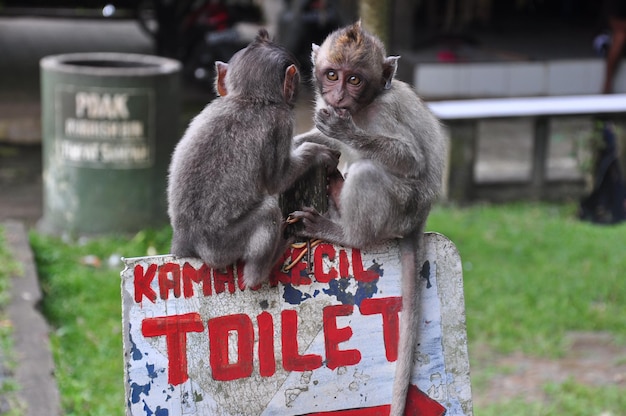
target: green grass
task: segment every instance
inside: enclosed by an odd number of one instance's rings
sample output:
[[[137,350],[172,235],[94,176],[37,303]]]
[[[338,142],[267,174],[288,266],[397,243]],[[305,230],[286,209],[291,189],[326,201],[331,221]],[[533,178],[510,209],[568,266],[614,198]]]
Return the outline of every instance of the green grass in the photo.
[[[547,403],[527,403],[521,398],[492,405],[484,409],[475,409],[476,416],[555,416],[559,415],[576,416],[623,416],[626,408],[626,395],[623,388],[612,386],[595,387],[583,386],[571,381],[560,384],[549,384],[544,387],[547,398]]]
[[[564,349],[564,334],[568,331],[611,331],[623,339],[626,334],[626,285],[624,281],[626,269],[626,257],[623,252],[626,242],[626,225],[607,227],[580,222],[576,219],[573,206],[520,204],[503,206],[478,206],[466,209],[437,207],[429,218],[428,229],[443,233],[457,245],[463,262],[468,332],[471,343],[488,345],[502,353],[518,350],[534,355],[554,357],[561,355]]]
[[[56,366],[56,377],[61,394],[64,415],[98,415],[107,416],[124,414],[124,388],[121,325],[120,264],[109,265],[109,259],[115,260],[122,256],[142,256],[152,252],[166,253],[169,249],[170,232],[166,229],[160,232],[142,232],[131,238],[100,238],[81,244],[68,244],[56,238],[31,233],[31,243],[34,249],[44,297],[43,310],[54,330],[50,337]],[[94,259],[98,259],[102,263],[94,265]]]
[[[528,355],[556,358],[562,355],[567,347],[565,334],[570,331],[609,331],[621,342],[626,341],[626,283],[626,257],[623,252],[626,242],[626,225],[600,226],[581,222],[576,219],[574,205],[515,204],[503,206],[476,206],[465,209],[438,206],[429,217],[428,229],[444,234],[456,244],[462,256],[471,367],[483,369],[481,374],[472,373],[472,383],[475,391],[485,388],[492,375],[508,373],[511,369],[476,363],[487,355],[521,351]],[[626,413],[626,390],[617,386],[597,387],[583,386],[571,381],[563,384],[544,385],[548,401],[527,403],[523,397],[475,409],[475,415],[544,416],[560,415],[581,416],[595,415],[616,416]]]
[[[572,205],[514,204],[502,206],[476,206],[468,208],[438,207],[432,212],[427,229],[445,234],[457,245],[463,260],[470,356],[484,347],[501,355],[519,350],[531,355],[558,358],[564,351],[564,335],[569,331],[608,331],[626,341],[626,285],[623,280],[626,269],[626,225],[603,227],[578,222]],[[169,252],[170,230],[165,229],[158,232],[142,232],[132,238],[102,238],[83,244],[67,244],[58,239],[31,234],[45,297],[44,312],[55,329],[52,340],[63,407],[66,415],[118,415],[123,413],[123,366],[121,332],[120,265],[110,267],[105,264],[112,255],[130,257]],[[598,389],[569,383],[544,386],[551,401],[545,404],[516,401],[475,409],[477,415],[599,415],[603,411],[612,411],[615,416],[626,407],[623,389],[613,388]],[[89,255],[95,256],[104,262],[100,267],[86,266],[80,261]],[[472,375],[475,382],[484,384],[490,375]],[[490,367],[489,373],[508,370]]]
[[[24,414],[24,404],[20,402],[16,392],[21,388],[18,384],[11,376],[15,366],[15,353],[13,341],[13,327],[6,313],[6,308],[10,300],[10,294],[11,280],[12,276],[21,276],[21,270],[19,264],[14,260],[7,243],[5,235],[5,229],[0,225],[0,266],[0,356],[2,360],[1,364],[3,373],[0,385],[0,396],[3,402],[1,408],[6,410],[2,415],[11,416],[20,416]]]

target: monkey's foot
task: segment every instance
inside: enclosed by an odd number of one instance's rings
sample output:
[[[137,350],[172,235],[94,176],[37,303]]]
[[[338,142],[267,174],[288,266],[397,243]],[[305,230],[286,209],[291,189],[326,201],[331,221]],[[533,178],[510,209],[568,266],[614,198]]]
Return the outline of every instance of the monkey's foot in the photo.
[[[255,290],[259,288],[267,279],[259,276],[253,277],[244,274],[243,280],[244,282],[244,286],[249,289]]]
[[[294,224],[292,223],[302,222],[306,228],[306,223],[310,223],[314,222],[316,217],[321,217],[321,215],[315,208],[309,207],[303,207],[301,211],[295,211],[289,214],[287,221],[288,224]]]
[[[340,226],[328,218],[320,214],[318,211],[311,207],[303,207],[302,211],[295,211],[290,214],[290,217],[300,219],[300,220],[304,226],[303,230],[297,232],[297,235],[303,237],[314,238],[321,239],[336,244],[344,245],[343,240],[344,240],[342,230]]]
[[[285,225],[289,225],[297,223],[300,221],[300,218],[294,217],[293,218],[292,214],[289,214],[289,215],[285,221]]]

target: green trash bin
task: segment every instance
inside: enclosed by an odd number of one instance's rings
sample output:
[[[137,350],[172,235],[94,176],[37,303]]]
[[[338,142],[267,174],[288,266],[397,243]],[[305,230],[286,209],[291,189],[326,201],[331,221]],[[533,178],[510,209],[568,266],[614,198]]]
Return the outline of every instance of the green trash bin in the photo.
[[[167,221],[166,187],[168,166],[172,151],[179,138],[180,90],[180,62],[170,59],[147,55],[115,53],[75,53],[45,57],[40,61],[41,75],[43,174],[43,217],[39,225],[42,231],[57,234],[81,235],[134,232],[144,228],[162,225]]]

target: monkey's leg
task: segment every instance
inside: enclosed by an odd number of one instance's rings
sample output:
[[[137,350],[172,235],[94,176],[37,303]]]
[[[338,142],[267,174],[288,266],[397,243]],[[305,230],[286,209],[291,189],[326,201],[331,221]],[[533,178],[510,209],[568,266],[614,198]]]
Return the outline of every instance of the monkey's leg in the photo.
[[[270,199],[274,199],[266,209],[253,217],[253,221],[246,221],[247,224],[241,224],[250,228],[250,233],[242,258],[244,265],[243,276],[246,287],[254,287],[266,280],[277,261],[280,256],[288,246],[289,241],[283,238],[283,234],[285,225],[282,219],[282,214],[274,197]]]
[[[182,231],[177,228],[174,228],[170,252],[174,255],[178,257],[199,257],[199,254],[195,248],[192,242],[194,240],[189,234]]]
[[[335,169],[334,171],[327,176],[327,192],[329,197],[328,218],[335,219],[339,217],[340,207],[340,195],[345,181],[343,176],[339,170]]]
[[[342,228],[346,246],[361,248],[385,240],[398,237],[404,234],[399,225],[404,212],[404,198],[397,194],[398,188],[397,179],[389,174],[380,166],[368,160],[361,160],[351,165],[346,175],[346,179],[339,196],[340,218],[338,222]]]
[[[268,277],[273,267],[278,259],[276,255],[281,238],[280,237],[276,228],[272,229],[261,227],[256,230],[250,243],[249,251],[245,253],[242,259],[244,263],[243,274],[243,279],[246,287],[254,287],[264,282]]]

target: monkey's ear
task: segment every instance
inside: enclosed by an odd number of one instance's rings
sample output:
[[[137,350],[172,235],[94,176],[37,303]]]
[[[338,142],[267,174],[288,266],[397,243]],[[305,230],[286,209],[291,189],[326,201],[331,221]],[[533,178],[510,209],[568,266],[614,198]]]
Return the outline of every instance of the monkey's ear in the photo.
[[[221,61],[215,61],[216,72],[215,89],[217,94],[222,97],[226,96],[228,92],[226,86],[225,78],[227,73],[228,68],[228,64]]]
[[[283,89],[283,94],[286,102],[291,104],[294,103],[297,96],[300,79],[300,76],[297,67],[293,64],[286,69],[285,75],[285,79]]]
[[[389,56],[384,59],[383,64],[383,71],[384,89],[388,89],[392,87],[391,86],[392,81],[395,76],[397,69],[397,63],[400,57],[401,56]]]
[[[320,48],[320,46],[314,43],[312,43],[312,47],[311,60],[314,65],[315,63],[315,61]]]

